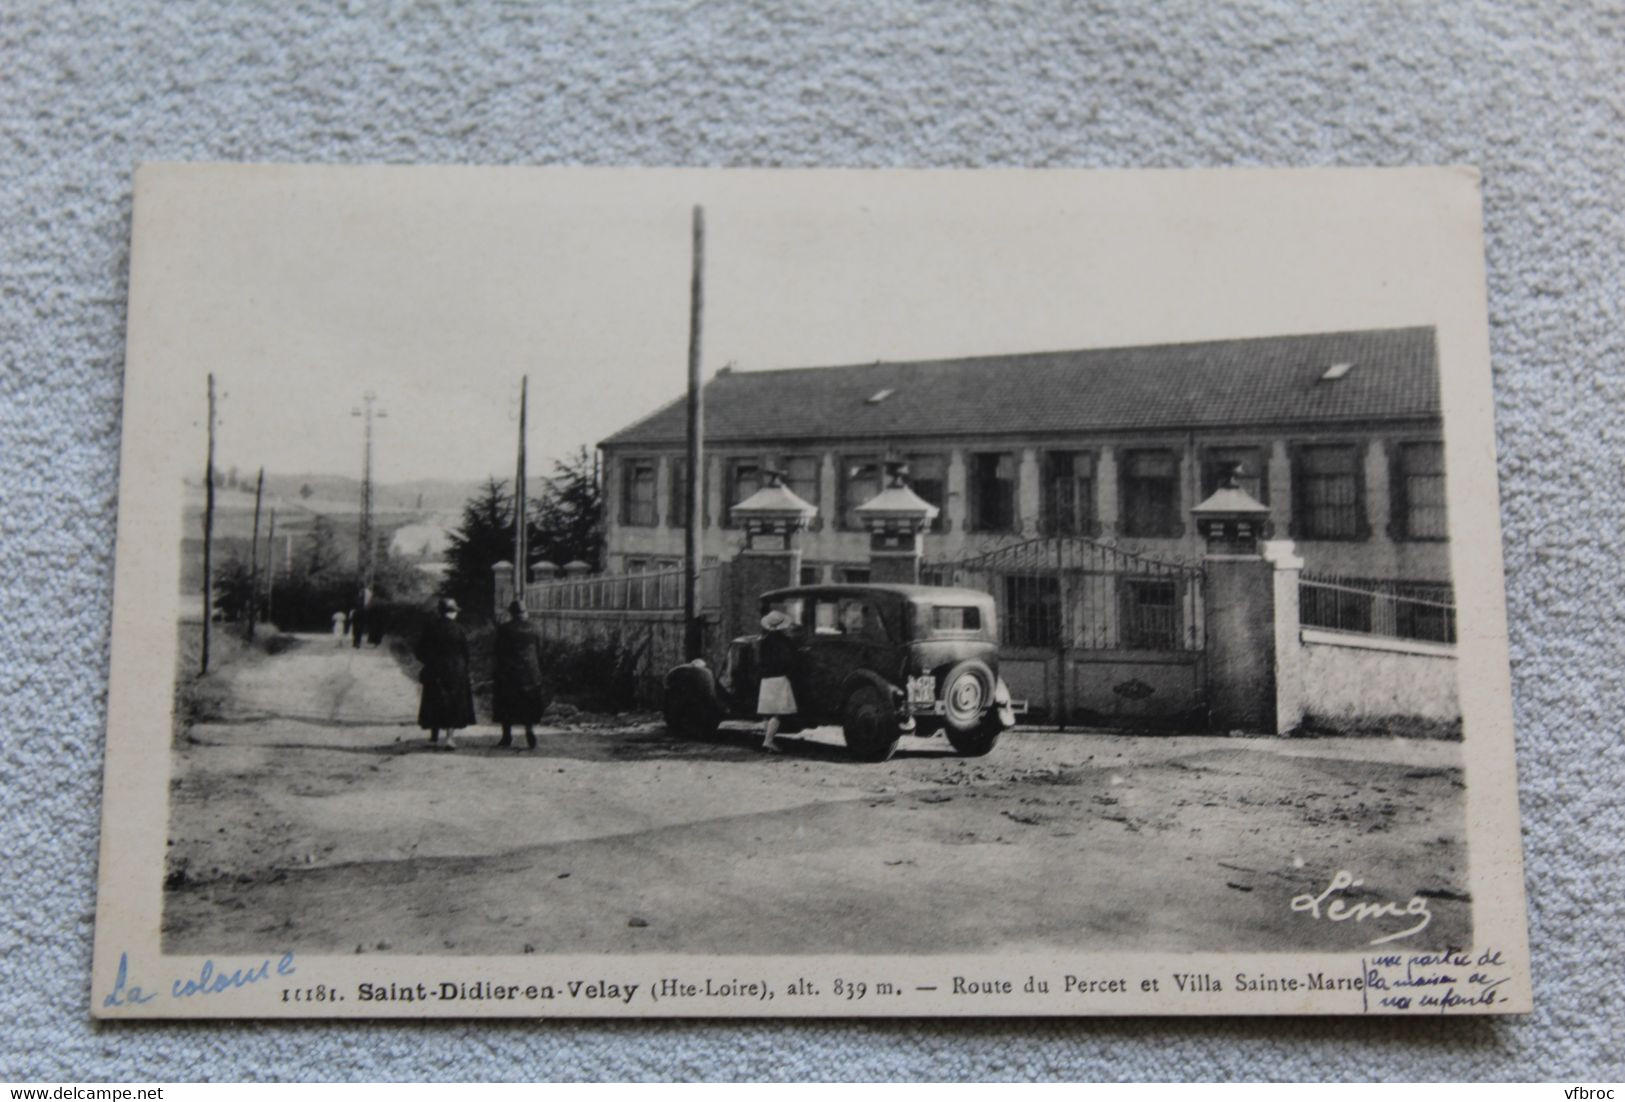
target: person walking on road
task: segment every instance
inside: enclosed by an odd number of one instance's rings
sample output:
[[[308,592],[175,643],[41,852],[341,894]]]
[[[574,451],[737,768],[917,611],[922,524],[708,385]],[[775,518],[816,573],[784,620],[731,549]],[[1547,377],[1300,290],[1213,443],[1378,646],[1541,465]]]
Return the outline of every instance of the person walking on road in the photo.
[[[346,613],[341,609],[332,614],[332,633],[335,646],[342,646],[345,638],[347,618]]]
[[[534,729],[551,701],[543,673],[541,638],[521,602],[516,600],[509,605],[510,618],[496,628],[494,645],[493,719],[502,729],[499,747],[512,747],[512,727],[523,724],[528,748],[534,750],[539,745]]]
[[[760,643],[759,660],[760,683],[757,706],[758,714],[765,716],[763,751],[777,753],[780,749],[775,739],[780,723],[780,716],[796,714],[797,706],[789,678],[794,657],[794,644],[790,632],[796,621],[782,611],[774,608],[760,621],[764,632]]]
[[[469,643],[466,632],[456,621],[459,610],[455,600],[443,597],[438,604],[438,616],[418,640],[414,653],[422,668],[419,679],[422,686],[418,725],[430,732],[430,744],[438,744],[441,731],[446,733],[445,749],[456,750],[455,731],[473,725],[475,718],[470,671]]]

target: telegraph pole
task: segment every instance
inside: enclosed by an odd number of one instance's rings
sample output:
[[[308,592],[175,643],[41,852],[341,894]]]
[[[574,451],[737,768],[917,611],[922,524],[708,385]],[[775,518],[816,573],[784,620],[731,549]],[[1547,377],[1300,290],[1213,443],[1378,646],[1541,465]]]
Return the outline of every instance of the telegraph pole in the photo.
[[[526,423],[528,388],[528,375],[522,377],[518,435],[517,462],[514,505],[515,530],[514,537],[513,581],[514,600],[522,600],[528,575],[527,560],[528,549],[527,516]]]
[[[363,396],[363,406],[353,407],[350,415],[364,419],[364,445],[362,481],[360,495],[358,550],[358,593],[355,613],[359,619],[352,628],[354,646],[359,648],[363,630],[360,625],[365,623],[367,605],[370,599],[374,576],[374,549],[372,527],[372,443],[374,419],[386,417],[385,410],[375,409],[376,395],[369,389]]]
[[[688,387],[686,417],[687,447],[687,468],[684,578],[685,658],[690,661],[700,657],[703,647],[703,628],[699,607],[699,586],[703,506],[703,395],[700,372],[703,295],[704,210],[695,204],[692,214],[692,254],[690,332],[687,371]]]
[[[210,372],[207,377],[208,389],[208,422],[205,488],[205,506],[203,520],[204,543],[203,552],[203,624],[200,673],[205,675],[209,669],[213,593],[212,574],[212,541],[214,502],[214,471],[216,404],[214,375]]]
[[[274,584],[276,568],[275,551],[275,533],[276,511],[274,505],[269,512],[269,531],[267,539],[267,589],[265,597],[264,616],[265,621],[270,624],[272,620],[274,593]]]
[[[248,591],[247,616],[245,639],[251,642],[254,638],[258,608],[258,557],[260,521],[264,479],[264,470],[263,465],[258,472],[251,543],[250,582]]]

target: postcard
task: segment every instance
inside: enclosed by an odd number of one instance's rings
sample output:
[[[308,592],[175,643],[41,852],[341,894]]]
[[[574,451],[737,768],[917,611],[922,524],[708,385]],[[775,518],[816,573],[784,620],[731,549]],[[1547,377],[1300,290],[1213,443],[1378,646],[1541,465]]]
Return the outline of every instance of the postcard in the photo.
[[[1472,168],[1147,171],[700,170],[155,164],[136,173],[100,881],[90,1011],[100,1018],[1509,1014],[1531,1008],[1499,527],[1479,187]]]

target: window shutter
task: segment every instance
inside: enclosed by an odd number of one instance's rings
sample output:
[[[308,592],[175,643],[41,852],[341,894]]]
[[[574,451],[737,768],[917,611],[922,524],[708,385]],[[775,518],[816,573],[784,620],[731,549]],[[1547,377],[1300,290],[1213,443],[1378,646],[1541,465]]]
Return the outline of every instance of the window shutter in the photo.
[[[1408,535],[1408,499],[1405,463],[1405,448],[1403,443],[1385,442],[1389,488],[1389,521],[1387,527],[1388,538],[1395,541],[1405,540]]]

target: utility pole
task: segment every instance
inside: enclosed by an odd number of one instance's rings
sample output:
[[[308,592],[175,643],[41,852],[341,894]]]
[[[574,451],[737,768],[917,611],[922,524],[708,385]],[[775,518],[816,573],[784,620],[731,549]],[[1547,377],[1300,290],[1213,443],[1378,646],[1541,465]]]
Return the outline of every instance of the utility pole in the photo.
[[[526,423],[528,390],[528,376],[522,376],[519,422],[514,507],[515,532],[514,537],[513,581],[514,600],[523,600],[528,573],[527,560],[528,551],[527,512]]]
[[[252,642],[255,633],[256,621],[258,614],[258,557],[260,521],[264,479],[264,469],[262,465],[258,473],[251,543],[250,584],[248,588],[247,621],[245,632],[245,640]]]
[[[699,658],[703,649],[703,627],[699,607],[699,587],[702,525],[704,504],[702,495],[704,454],[703,439],[704,413],[700,371],[703,295],[704,210],[695,204],[692,214],[692,254],[690,332],[687,371],[688,387],[686,417],[687,469],[684,574],[684,653],[688,661]]]
[[[275,574],[276,570],[275,541],[276,509],[273,505],[269,515],[269,531],[267,539],[267,588],[265,597],[264,618],[268,625],[272,622]]]
[[[354,646],[359,649],[373,584],[374,550],[372,527],[372,440],[374,419],[387,416],[384,410],[374,408],[376,394],[370,390],[364,393],[362,406],[352,408],[351,416],[362,418],[364,423],[363,472],[360,496],[357,573],[359,590],[352,630]]]
[[[205,506],[203,520],[204,541],[203,554],[203,624],[200,673],[205,675],[209,669],[213,592],[212,571],[212,541],[214,502],[214,472],[216,401],[213,372],[207,376],[208,390],[208,422],[205,488]]]

